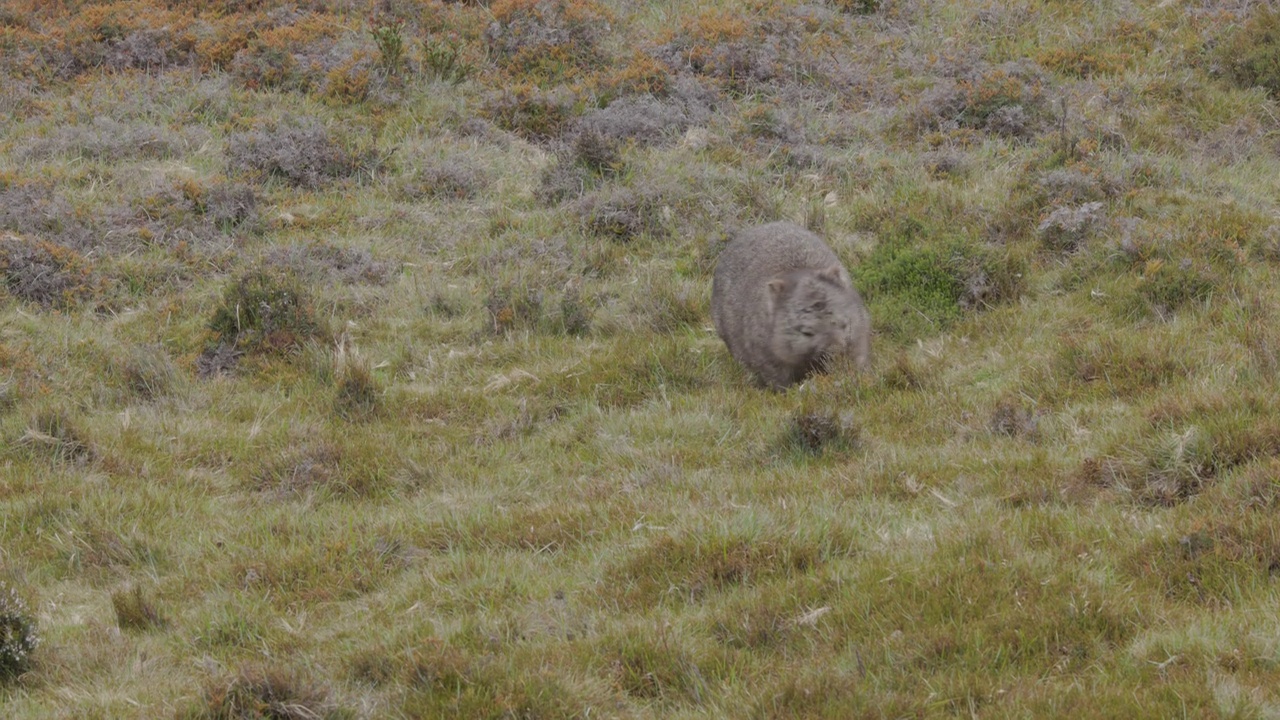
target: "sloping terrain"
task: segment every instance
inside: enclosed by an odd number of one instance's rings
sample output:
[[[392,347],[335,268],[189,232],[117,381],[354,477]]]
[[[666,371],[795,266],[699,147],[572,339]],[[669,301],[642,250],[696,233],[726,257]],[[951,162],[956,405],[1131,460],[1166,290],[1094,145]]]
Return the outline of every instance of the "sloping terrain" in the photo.
[[[8,718],[1274,717],[1280,714],[1280,142],[1280,14],[1263,2],[1023,0],[539,1],[9,0],[0,6],[0,714]],[[848,264],[875,320],[872,372],[838,370],[780,394],[758,390],[712,332],[708,306],[715,256],[736,227],[783,218],[810,224]]]

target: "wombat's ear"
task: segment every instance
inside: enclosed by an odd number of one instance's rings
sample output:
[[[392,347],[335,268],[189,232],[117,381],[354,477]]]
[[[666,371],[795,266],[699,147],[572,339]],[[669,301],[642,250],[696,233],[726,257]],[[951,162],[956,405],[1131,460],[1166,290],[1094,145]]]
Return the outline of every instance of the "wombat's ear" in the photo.
[[[776,278],[766,283],[769,289],[772,297],[776,299],[778,297],[786,290],[786,280]]]
[[[846,284],[848,281],[847,275],[842,265],[837,263],[816,273],[820,279],[837,284]]]

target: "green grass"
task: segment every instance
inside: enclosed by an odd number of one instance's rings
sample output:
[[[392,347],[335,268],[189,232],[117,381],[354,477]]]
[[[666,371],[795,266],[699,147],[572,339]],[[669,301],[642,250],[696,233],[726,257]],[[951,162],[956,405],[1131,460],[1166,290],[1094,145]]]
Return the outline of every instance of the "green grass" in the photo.
[[[0,288],[0,633],[0,697],[5,718],[420,718],[1273,717],[1280,706],[1275,580],[1280,571],[1280,313],[1280,162],[1275,158],[1274,12],[1248,5],[935,2],[383,3],[371,17],[323,1],[298,9],[136,1],[110,8],[18,2],[0,18]],[[850,268],[876,327],[870,373],[838,369],[782,394],[757,390],[711,329],[708,300],[716,256],[736,227],[778,219],[813,223]]]

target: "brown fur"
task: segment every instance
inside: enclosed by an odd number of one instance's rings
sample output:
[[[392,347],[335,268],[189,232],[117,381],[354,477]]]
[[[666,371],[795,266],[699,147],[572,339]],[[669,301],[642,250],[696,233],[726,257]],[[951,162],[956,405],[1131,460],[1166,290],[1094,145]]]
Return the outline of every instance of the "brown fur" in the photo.
[[[752,372],[763,385],[780,390],[826,368],[830,360],[839,356],[851,357],[860,371],[870,366],[870,318],[862,300],[837,256],[818,236],[790,222],[777,222],[745,229],[736,236],[719,256],[713,280],[712,313],[717,332],[727,345],[731,355]]]

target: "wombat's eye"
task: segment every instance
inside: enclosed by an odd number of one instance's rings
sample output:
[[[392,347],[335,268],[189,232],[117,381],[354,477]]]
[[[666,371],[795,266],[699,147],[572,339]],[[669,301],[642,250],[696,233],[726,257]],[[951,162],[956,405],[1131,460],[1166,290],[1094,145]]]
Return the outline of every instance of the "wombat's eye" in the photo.
[[[815,303],[811,306],[811,310],[815,312],[825,310],[826,306],[827,305],[825,301],[820,301]]]

